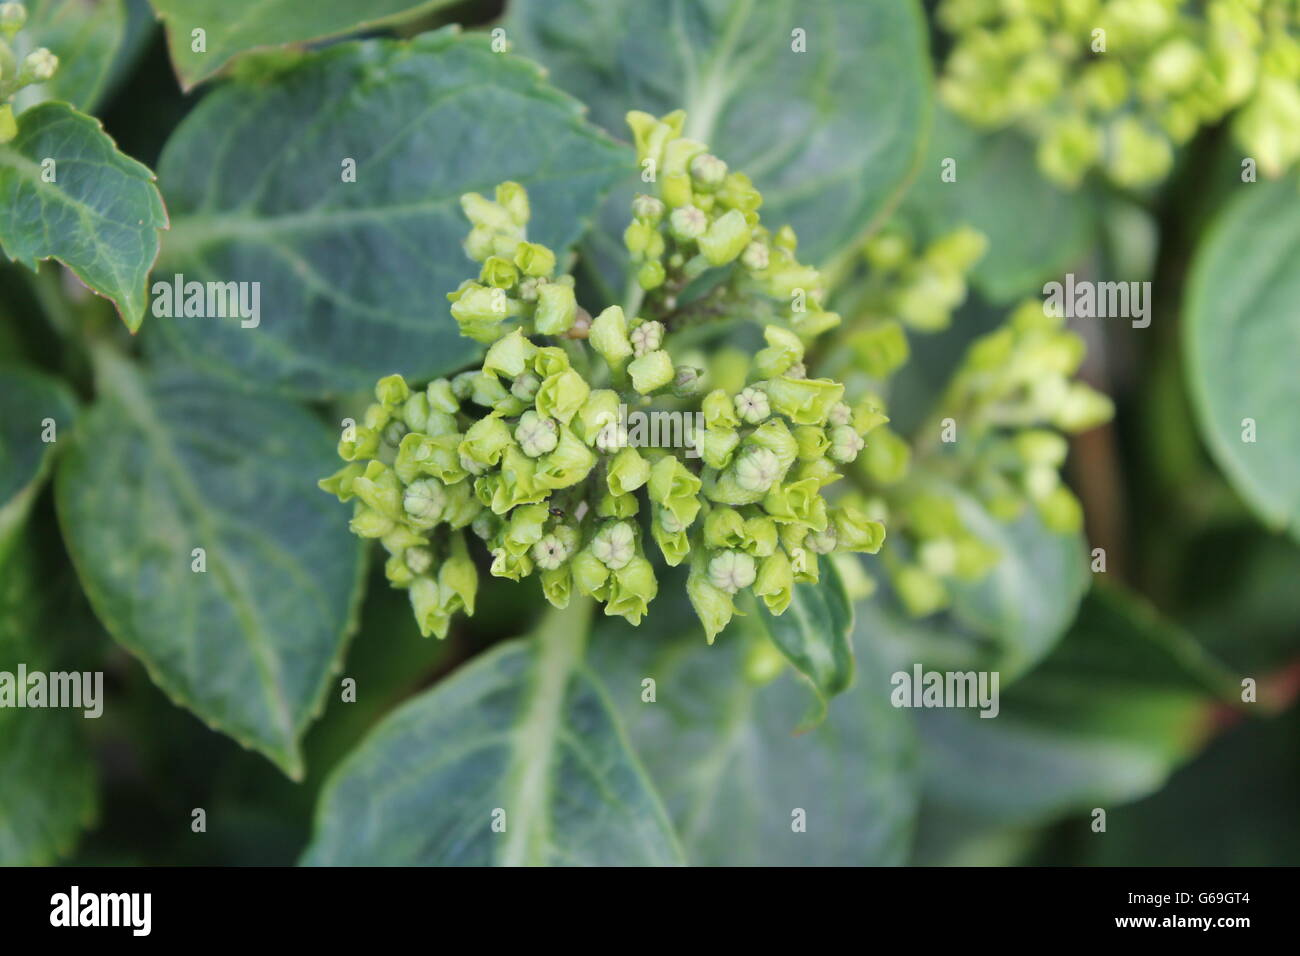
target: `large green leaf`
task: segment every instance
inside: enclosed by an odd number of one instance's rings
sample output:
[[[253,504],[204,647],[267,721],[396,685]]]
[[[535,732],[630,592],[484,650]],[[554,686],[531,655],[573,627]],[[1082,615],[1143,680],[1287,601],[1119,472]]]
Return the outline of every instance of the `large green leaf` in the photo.
[[[96,809],[96,773],[82,737],[83,711],[50,708],[24,709],[0,707],[0,866],[47,864],[68,853],[83,828],[93,819]],[[58,635],[59,609],[50,607],[50,593],[42,587],[44,568],[38,568],[37,551],[31,540],[23,541],[7,560],[0,556],[0,670],[14,676],[22,663],[29,673],[51,670],[57,657],[51,644]]]
[[[626,721],[633,742],[664,797],[690,862],[697,865],[892,865],[906,861],[916,809],[915,744],[909,715],[890,706],[888,672],[870,635],[857,642],[857,679],[852,689],[829,701],[827,719],[810,733],[791,732],[807,708],[807,683],[790,668],[766,685],[751,681],[750,654],[762,654],[765,642],[751,640],[735,625],[708,646],[687,605],[676,615],[662,596],[653,609],[657,614],[635,629],[616,622],[598,630],[589,657]],[[645,679],[654,680],[655,702],[644,700]],[[795,832],[796,810],[804,810],[805,832]]]
[[[1208,446],[1236,489],[1265,522],[1300,539],[1300,379],[1293,369],[1300,333],[1300,188],[1294,175],[1278,182],[1242,184],[1243,194],[1224,212],[1195,256],[1185,308],[1185,350],[1189,387]],[[1254,422],[1254,441],[1248,440],[1246,418]]]
[[[633,108],[661,114],[683,107],[689,114],[686,134],[706,142],[735,168],[748,172],[765,194],[763,218],[774,225],[790,222],[799,233],[801,258],[820,263],[841,252],[894,201],[919,160],[932,109],[925,21],[915,0],[671,0],[654,4],[629,0],[521,0],[512,4],[506,27],[511,42],[549,67],[557,85],[589,103],[594,120],[620,137],[627,137],[624,114]],[[618,237],[629,216],[623,205],[609,224]],[[806,52],[793,51],[795,29],[805,30]]]
[[[830,560],[822,564],[821,580],[817,584],[801,583],[795,586],[790,604],[782,615],[772,615],[763,604],[759,604],[762,620],[768,634],[782,653],[811,684],[818,703],[802,725],[805,730],[824,719],[827,700],[849,688],[855,672],[852,638],[853,609],[840,576]]]
[[[550,614],[537,634],[528,639],[508,642],[477,658],[447,680],[394,712],[340,767],[322,792],[314,839],[302,862],[314,865],[597,865],[672,864],[681,862],[680,851],[661,804],[628,744],[601,686],[581,661],[591,604],[576,600],[567,610]]]
[[[1001,829],[1021,830],[1069,813],[1100,807],[1108,810],[1158,789],[1171,771],[1194,751],[1202,739],[1204,706],[1210,697],[1229,698],[1236,684],[1231,676],[1203,653],[1190,637],[1157,617],[1149,608],[1119,591],[1095,589],[1083,603],[1078,620],[1047,660],[1010,689],[1002,688],[999,713],[992,720],[956,710],[918,710],[927,811],[923,814],[923,859],[950,859],[959,847]],[[960,832],[947,833],[948,844],[941,846],[924,828],[955,819],[961,821]]]
[[[33,370],[18,365],[0,365],[0,563],[2,563],[40,487],[60,438],[70,438],[76,412],[75,400],[68,389],[60,382]],[[53,421],[55,442],[45,442],[42,437],[46,418]]]
[[[1002,556],[988,576],[975,582],[954,582],[948,585],[954,601],[950,611],[922,619],[910,619],[887,591],[857,607],[858,631],[878,636],[899,660],[920,663],[938,670],[998,669],[1004,686],[1019,677],[1047,655],[1069,626],[1090,580],[1081,537],[1049,532],[1032,512],[1011,523],[997,521],[969,497],[959,497],[959,514],[972,532],[998,549]]]
[[[71,556],[94,609],[112,636],[140,658],[162,690],[215,728],[271,758],[292,777],[301,777],[300,740],[321,706],[327,684],[338,665],[358,601],[361,566],[358,543],[348,532],[346,512],[320,494],[314,482],[333,467],[332,438],[323,425],[299,408],[175,373],[146,378],[124,359],[100,355],[97,379],[101,393],[59,466],[56,487],[59,516]],[[204,548],[206,571],[194,571],[195,548]]]
[[[19,108],[47,100],[62,100],[84,111],[92,109],[103,95],[110,80],[118,53],[127,38],[128,17],[125,0],[26,0],[28,19],[25,29],[16,36],[14,50],[21,57],[36,47],[46,47],[59,57],[59,68],[52,80],[23,89],[14,101]]]
[[[159,230],[167,228],[167,215],[150,169],[120,153],[99,122],[62,103],[45,103],[23,112],[18,121],[18,136],[0,147],[0,248],[11,258],[34,270],[39,259],[55,258],[64,263],[92,290],[112,300],[128,327],[135,331],[143,318],[146,300],[146,281],[159,249]],[[54,182],[47,181],[46,170],[52,171]]]
[[[904,215],[917,220],[928,239],[964,224],[979,229],[990,240],[985,254],[973,269],[972,281],[992,303],[1009,303],[1022,296],[1039,294],[1044,280],[1060,275],[1087,253],[1095,231],[1092,199],[1085,190],[1065,191],[1043,179],[1037,170],[1033,145],[1016,132],[981,134],[943,110],[938,110],[928,153],[916,181],[904,200]],[[941,176],[945,160],[955,160],[955,181],[947,182]]]
[[[175,221],[165,243],[160,279],[260,282],[260,326],[244,329],[238,319],[170,319],[156,323],[181,350],[208,365],[307,394],[324,395],[371,387],[377,378],[396,371],[418,381],[455,368],[476,353],[476,344],[460,336],[444,295],[478,270],[460,246],[469,229],[458,201],[464,191],[490,192],[505,179],[524,183],[532,201],[531,238],[560,249],[575,241],[608,185],[632,164],[631,154],[582,120],[580,104],[546,85],[534,64],[491,51],[489,39],[443,30],[407,42],[377,41],[344,44],[304,57],[285,56],[212,92],[183,122],[165,148],[159,172]],[[356,182],[342,182],[343,160],[356,160]]]
[[[396,23],[451,4],[452,0],[312,0],[307,10],[301,0],[150,0],[165,25],[171,58],[183,87],[187,90],[217,72],[232,58],[248,50],[324,39]],[[195,51],[194,30],[203,30],[204,50]]]

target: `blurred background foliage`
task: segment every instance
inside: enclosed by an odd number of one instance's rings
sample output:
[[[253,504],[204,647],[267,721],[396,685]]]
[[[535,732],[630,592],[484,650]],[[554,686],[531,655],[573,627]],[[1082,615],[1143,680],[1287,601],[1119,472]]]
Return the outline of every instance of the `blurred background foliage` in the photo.
[[[1090,574],[1082,548],[1023,523],[1005,528],[1010,558],[988,589],[929,619],[909,619],[884,588],[857,607],[858,684],[833,704],[828,725],[802,738],[789,737],[799,708],[786,679],[758,690],[746,683],[743,640],[704,648],[678,587],[668,586],[641,627],[603,626],[592,640],[592,667],[610,685],[636,681],[658,656],[682,678],[690,700],[623,713],[630,734],[673,816],[689,858],[699,862],[1003,864],[1279,864],[1300,860],[1300,545],[1256,516],[1208,448],[1191,401],[1183,355],[1189,270],[1210,229],[1240,197],[1239,155],[1222,123],[1203,128],[1179,151],[1172,174],[1158,186],[1134,191],[1094,178],[1068,191],[1037,174],[1032,146],[1016,131],[977,132],[939,107],[915,182],[893,205],[924,235],[967,223],[986,233],[990,245],[947,332],[912,338],[913,359],[896,380],[890,406],[902,431],[921,423],[970,340],[1000,323],[1009,307],[1064,272],[1155,282],[1155,313],[1148,330],[1115,321],[1079,325],[1091,348],[1084,376],[1116,400],[1115,421],[1073,441],[1067,477],[1084,504],[1088,545],[1107,551],[1105,575]],[[484,576],[478,615],[441,642],[420,639],[403,594],[390,590],[374,566],[342,671],[364,691],[347,705],[334,694],[304,740],[306,776],[300,784],[171,702],[96,620],[69,561],[48,484],[35,500],[24,529],[6,544],[0,612],[0,658],[104,671],[111,702],[98,722],[49,714],[22,732],[0,712],[0,863],[62,861],[85,864],[286,864],[298,859],[309,842],[321,784],[386,713],[542,613],[534,590]],[[125,152],[156,169],[165,141],[211,87],[181,93],[161,31],[145,3],[129,0],[114,24],[102,82],[77,92]],[[87,356],[64,338],[69,311],[80,321],[113,323],[103,302],[87,300],[48,262],[35,279],[13,264],[0,266],[0,357],[65,381],[84,405],[94,394]],[[959,712],[883,708],[890,673],[904,662],[990,660],[1024,674],[1004,687],[1001,717],[990,722]],[[543,26],[520,53],[545,56],[546,3],[468,2],[426,8],[383,32],[409,36],[449,22],[526,35],[525,21]],[[761,780],[779,808],[790,780],[814,780],[836,829],[796,846],[765,830],[750,785]],[[957,153],[978,187],[953,195],[932,184],[939,159]],[[646,104],[623,101],[624,87],[610,80],[595,120]],[[951,41],[930,20],[931,59],[938,71]],[[693,775],[705,762],[716,769],[720,790],[703,793]],[[1240,704],[1241,678],[1258,681],[1259,703]],[[559,58],[548,66],[561,86],[577,73]],[[1288,377],[1295,393],[1295,371],[1282,361],[1256,374]],[[189,831],[194,807],[207,810],[207,834]],[[1089,828],[1094,807],[1108,811],[1104,836]]]

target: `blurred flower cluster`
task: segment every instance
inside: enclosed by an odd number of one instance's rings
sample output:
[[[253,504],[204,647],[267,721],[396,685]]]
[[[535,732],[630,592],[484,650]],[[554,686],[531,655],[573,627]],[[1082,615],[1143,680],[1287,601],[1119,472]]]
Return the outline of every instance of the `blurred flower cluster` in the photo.
[[[1119,186],[1138,187],[1158,182],[1171,170],[1174,148],[1188,141],[1202,126],[1217,123],[1234,110],[1233,133],[1247,156],[1269,177],[1280,175],[1300,157],[1300,1],[1287,0],[941,0],[937,19],[956,39],[939,86],[942,99],[956,114],[981,127],[1019,126],[1038,141],[1038,163],[1044,175],[1064,185],[1077,185],[1091,169],[1100,169]]]
[[[33,50],[20,59],[16,56],[12,44],[27,22],[27,10],[23,4],[15,2],[0,3],[0,143],[10,142],[17,134],[16,120],[11,103],[14,96],[24,88],[51,80],[58,67],[58,58],[44,47]]]

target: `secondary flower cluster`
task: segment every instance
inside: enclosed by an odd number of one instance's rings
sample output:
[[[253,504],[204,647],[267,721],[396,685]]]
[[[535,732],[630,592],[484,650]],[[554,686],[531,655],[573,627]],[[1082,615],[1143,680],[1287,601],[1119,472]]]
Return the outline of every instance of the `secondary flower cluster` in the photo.
[[[662,296],[643,304],[659,317],[629,316],[615,304],[592,316],[577,304],[572,276],[558,274],[555,252],[526,238],[530,204],[522,185],[503,183],[492,200],[472,192],[461,199],[472,228],[464,246],[481,271],[448,296],[461,333],[489,346],[480,367],[414,390],[400,375],[383,378],[362,421],[351,426],[338,447],[347,465],[320,485],[354,506],[353,532],[380,540],[388,552],[387,575],[394,586],[408,588],[422,633],[445,635],[454,612],[473,612],[477,579],[466,530],[486,544],[492,575],[519,580],[536,572],[547,600],[563,608],[575,591],[603,602],[606,612],[638,624],[659,589],[647,538],[670,566],[689,562],[688,593],[711,641],[733,616],[739,595],[749,591],[776,615],[787,610],[796,582],[818,580],[818,556],[838,551],[877,551],[885,528],[852,504],[832,505],[822,493],[863,450],[865,434],[885,420],[869,403],[844,404],[842,384],[806,375],[805,347],[814,332],[839,321],[817,304],[818,273],[795,261],[793,233],[771,237],[758,222],[759,193],[702,147],[680,138],[681,114],[658,120],[631,114],[639,150],[659,156],[658,194],[636,197],[633,224],[647,236],[637,268],[643,288],[670,287],[713,268],[733,268],[710,307],[761,315],[751,295],[763,290],[792,304],[762,326],[766,346],[753,355],[744,378],[720,387],[721,376],[674,359],[671,334],[688,312]],[[644,442],[628,424],[629,410],[644,412],[653,400],[664,404],[662,440]]]
[[[1064,320],[1047,314],[1041,301],[1031,300],[1018,307],[1003,326],[973,342],[938,407],[943,419],[951,419],[951,441],[944,441],[942,419],[926,425],[917,448],[921,461],[910,470],[909,448],[878,440],[872,443],[894,453],[859,460],[859,473],[875,492],[862,509],[876,518],[890,517],[902,545],[886,557],[885,566],[895,591],[911,614],[922,616],[944,608],[949,602],[948,581],[981,579],[1001,557],[994,542],[983,539],[962,515],[956,489],[964,489],[993,518],[1010,522],[1032,507],[1048,529],[1061,533],[1077,533],[1082,523],[1081,506],[1059,477],[1069,446],[1061,433],[1080,433],[1108,421],[1113,411],[1109,398],[1073,378],[1086,352],[1083,339],[1062,327]],[[900,482],[912,470],[908,483]]]
[[[10,142],[18,133],[11,100],[21,90],[32,85],[46,82],[54,76],[58,66],[58,58],[44,47],[33,50],[19,61],[12,50],[11,43],[27,22],[27,10],[23,4],[14,2],[0,3],[0,143]]]
[[[939,89],[946,104],[969,122],[986,127],[1017,125],[1038,138],[1038,162],[1045,175],[1065,185],[1075,185],[1095,166],[1120,185],[1141,186],[1160,181],[1171,168],[1173,146],[1185,143],[1201,128],[1237,109],[1233,132],[1245,150],[1269,176],[1279,175],[1300,156],[1300,5],[1292,0],[1054,0],[942,0],[938,20],[957,37]]]

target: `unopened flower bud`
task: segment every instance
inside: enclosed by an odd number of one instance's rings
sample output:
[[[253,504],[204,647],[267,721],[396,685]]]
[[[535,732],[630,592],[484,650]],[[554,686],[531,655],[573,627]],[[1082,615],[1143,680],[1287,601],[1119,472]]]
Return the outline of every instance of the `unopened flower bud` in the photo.
[[[638,220],[649,223],[658,223],[662,218],[666,210],[663,202],[654,196],[644,194],[640,194],[635,197],[632,204],[633,214]]]
[[[767,246],[763,243],[754,241],[747,246],[741,256],[741,264],[750,271],[761,271],[768,267],[770,260],[770,254]]]
[[[696,186],[703,191],[711,192],[721,186],[726,177],[728,170],[726,162],[711,153],[701,153],[693,158],[689,165],[690,172]]]
[[[710,559],[708,567],[709,582],[715,587],[729,594],[734,594],[754,583],[758,571],[753,558],[744,552],[732,550],[726,550],[718,553]]]
[[[510,391],[513,396],[523,402],[530,403],[535,399],[541,380],[534,374],[530,372],[523,372],[515,377],[511,384]]]
[[[635,539],[632,527],[625,522],[617,522],[607,525],[596,534],[591,543],[591,553],[610,570],[617,570],[628,564],[635,552]]]
[[[522,415],[515,431],[515,439],[527,456],[535,458],[553,451],[558,443],[558,426],[554,420],[538,415],[535,411],[529,410]]]
[[[775,453],[763,447],[750,447],[740,454],[732,466],[736,483],[746,492],[761,493],[770,489],[780,476],[780,464]]]
[[[555,534],[547,534],[534,544],[531,553],[532,558],[536,565],[544,570],[553,570],[561,566],[569,558],[569,549],[561,539]]]
[[[734,399],[736,413],[741,420],[750,424],[757,424],[768,418],[771,413],[770,405],[766,394],[760,389],[753,387],[749,387],[740,392]]]
[[[842,464],[854,461],[859,453],[865,445],[864,441],[850,425],[836,425],[830,430],[830,447],[827,453],[831,459]]]
[[[419,522],[431,525],[440,518],[447,499],[445,487],[435,479],[420,479],[406,487],[403,497],[403,509],[406,514]]]
[[[663,324],[657,321],[650,321],[639,324],[631,330],[630,338],[635,357],[640,357],[661,347],[665,330]]]
[[[670,228],[674,236],[680,241],[694,241],[700,238],[704,234],[708,227],[707,217],[700,209],[693,205],[684,205],[674,210],[670,217]]]

